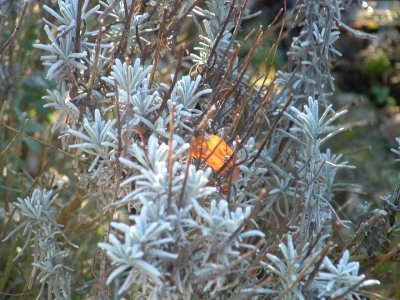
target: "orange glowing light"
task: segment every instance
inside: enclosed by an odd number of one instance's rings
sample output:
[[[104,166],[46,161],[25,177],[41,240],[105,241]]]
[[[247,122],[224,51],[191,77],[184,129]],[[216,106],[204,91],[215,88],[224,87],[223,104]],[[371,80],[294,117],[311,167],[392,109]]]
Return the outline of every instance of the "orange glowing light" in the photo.
[[[191,155],[196,158],[204,159],[208,157],[206,164],[212,168],[217,171],[220,170],[233,153],[232,149],[228,146],[224,140],[215,135],[210,134],[206,135],[205,133],[202,138],[198,138],[195,140],[193,149]],[[232,182],[234,182],[239,178],[240,174],[240,170],[235,166],[235,162],[233,160],[228,163],[230,164],[222,170],[221,175],[225,175],[229,170],[232,170]]]

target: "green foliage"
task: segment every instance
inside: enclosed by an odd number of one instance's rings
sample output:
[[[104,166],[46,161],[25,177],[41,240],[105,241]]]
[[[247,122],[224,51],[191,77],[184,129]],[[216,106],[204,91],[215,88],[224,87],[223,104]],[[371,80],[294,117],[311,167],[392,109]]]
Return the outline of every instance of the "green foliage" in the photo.
[[[381,78],[382,77],[384,73],[390,69],[391,65],[390,61],[385,51],[381,48],[377,48],[374,52],[370,53],[367,57],[364,62],[363,68],[363,72],[368,78],[373,79]]]

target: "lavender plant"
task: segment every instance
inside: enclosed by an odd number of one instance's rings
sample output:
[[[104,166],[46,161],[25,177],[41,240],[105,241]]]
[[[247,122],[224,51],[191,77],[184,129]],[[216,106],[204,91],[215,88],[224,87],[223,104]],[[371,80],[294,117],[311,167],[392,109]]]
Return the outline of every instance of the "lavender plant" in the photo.
[[[96,280],[85,284],[80,290],[96,299],[127,297],[149,299],[318,299],[362,299],[362,287],[379,283],[359,275],[359,263],[349,261],[362,237],[356,232],[343,247],[336,247],[334,241],[351,220],[340,217],[335,207],[335,191],[342,186],[334,177],[341,168],[350,168],[341,156],[322,149],[323,143],[345,130],[334,124],[347,110],[336,112],[328,102],[328,88],[334,89],[330,68],[332,59],[341,54],[332,45],[339,37],[341,2],[335,0],[305,1],[296,5],[295,10],[302,30],[290,46],[288,72],[279,72],[273,83],[256,88],[247,75],[252,56],[269,32],[261,29],[245,38],[252,39],[251,51],[243,58],[239,58],[239,52],[244,43],[237,38],[243,21],[252,17],[246,7],[247,1],[194,1],[105,1],[93,6],[89,1],[59,0],[57,8],[43,7],[55,20],[43,19],[45,32],[50,40],[33,46],[46,53],[41,58],[48,68],[47,79],[56,81],[56,90],[43,97],[59,114],[51,131],[59,134],[65,148],[74,153],[77,179],[87,199],[96,199],[95,217],[76,212],[82,226],[96,220],[96,228],[106,228],[103,238],[99,239],[93,265]],[[37,278],[42,284],[40,297],[46,287],[50,298],[72,299],[70,269],[63,264],[66,254],[54,236],[60,234],[73,246],[53,215],[51,193],[36,188],[31,198],[20,199],[14,204],[26,218],[6,239],[23,227],[29,233],[23,251],[34,233],[34,259],[29,289]],[[398,210],[397,202],[383,197],[383,206],[371,227],[364,227],[362,233],[383,231],[388,220],[392,233],[398,229],[395,214]],[[190,54],[180,39],[188,25],[193,23],[200,33]],[[393,234],[379,241],[389,249]],[[216,167],[218,159],[223,166]]]
[[[72,246],[76,247],[63,233],[60,225],[56,222],[54,213],[51,208],[52,203],[56,200],[58,195],[51,197],[52,192],[42,191],[36,189],[33,193],[31,198],[22,199],[18,197],[18,202],[14,202],[15,206],[20,209],[22,215],[28,218],[10,233],[11,234],[3,240],[6,240],[21,228],[24,228],[23,236],[28,235],[26,241],[20,252],[13,260],[17,260],[26,248],[32,239],[34,251],[32,266],[33,266],[30,278],[29,287],[31,289],[36,279],[41,283],[41,288],[38,297],[42,296],[45,286],[47,286],[48,297],[52,298],[52,294],[58,299],[71,299],[71,276],[68,271],[72,272],[74,271],[64,263],[64,259],[68,254],[60,249],[60,243],[55,240],[55,235],[62,235]]]

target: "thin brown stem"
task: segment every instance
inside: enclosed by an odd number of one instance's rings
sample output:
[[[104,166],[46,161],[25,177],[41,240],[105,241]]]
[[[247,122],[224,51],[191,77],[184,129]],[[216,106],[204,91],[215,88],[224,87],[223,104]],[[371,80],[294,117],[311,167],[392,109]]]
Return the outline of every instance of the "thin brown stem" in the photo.
[[[0,51],[0,61],[2,57],[2,54],[4,51],[12,42],[16,37],[18,34],[22,24],[22,22],[24,18],[29,1],[27,0],[25,0],[20,16],[17,24],[15,27],[14,31],[8,40],[1,46]]]
[[[168,179],[169,183],[168,192],[168,199],[167,210],[169,214],[171,210],[172,194],[172,188],[173,176],[172,172],[173,168],[173,165],[175,158],[172,147],[173,145],[174,123],[175,115],[175,112],[176,102],[172,103],[171,118],[169,124],[169,139],[168,143],[169,149],[168,170]]]
[[[156,44],[156,49],[152,64],[153,66],[150,76],[149,81],[149,88],[150,86],[151,88],[154,77],[158,62],[158,61],[160,54],[161,47],[163,43],[163,34],[166,24],[168,9],[166,6],[163,11],[163,15],[161,24],[160,25],[159,33],[158,38]]]
[[[91,79],[88,91],[87,92],[86,100],[86,104],[89,104],[92,91],[94,87],[95,81],[97,76],[97,72],[99,57],[100,50],[101,48],[102,33],[102,29],[104,22],[103,18],[102,20],[101,18],[99,28],[99,32],[97,37],[97,41],[95,51],[95,57],[93,65],[93,72],[91,76]]]
[[[178,28],[179,24],[181,24],[183,20],[193,9],[196,6],[203,0],[195,0],[190,6],[180,17],[176,19],[174,23],[170,25],[168,29],[164,32],[163,37],[163,38],[167,38],[177,26]]]
[[[257,153],[252,160],[248,165],[249,168],[257,159],[266,146],[279,122],[282,117],[284,113],[287,109],[292,101],[293,97],[293,94],[290,94],[289,98],[286,103],[284,107],[283,107],[278,115],[275,120],[269,131],[268,135],[267,136],[264,140],[262,144]]]
[[[26,119],[21,127],[17,132],[15,135],[7,145],[5,149],[0,153],[0,157],[9,149],[16,139],[21,133],[22,131],[25,127],[29,120],[27,119]]]
[[[47,147],[51,148],[60,152],[67,156],[72,157],[70,158],[75,158],[75,155],[72,154],[61,149],[56,146],[50,144],[44,141],[39,139],[32,136],[30,136],[22,132],[21,131],[9,126],[2,122],[0,122],[0,125],[10,130],[18,133],[18,135],[25,137],[42,144],[46,146]]]
[[[158,114],[156,118],[153,123],[155,123],[161,115],[167,103],[178,80],[179,73],[181,69],[182,59],[183,61],[183,56],[185,52],[186,48],[184,43],[183,45],[181,45],[177,63],[177,65],[175,69],[175,73],[173,79],[173,81],[167,93],[164,95],[163,100],[159,109],[158,110]]]

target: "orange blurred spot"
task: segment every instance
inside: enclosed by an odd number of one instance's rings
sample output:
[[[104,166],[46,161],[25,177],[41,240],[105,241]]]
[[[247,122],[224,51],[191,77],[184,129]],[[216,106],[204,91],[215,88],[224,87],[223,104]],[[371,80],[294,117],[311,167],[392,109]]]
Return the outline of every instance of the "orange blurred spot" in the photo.
[[[225,141],[221,139],[216,135],[208,134],[209,138],[207,138],[207,135],[203,135],[203,138],[197,138],[194,143],[193,148],[191,155],[196,158],[204,159],[207,157],[209,157],[205,163],[215,170],[220,170],[233,153],[232,149],[227,145]],[[222,170],[221,175],[226,175],[227,171],[232,170],[232,182],[234,182],[239,178],[240,174],[240,170],[234,165],[234,161],[232,161]]]

